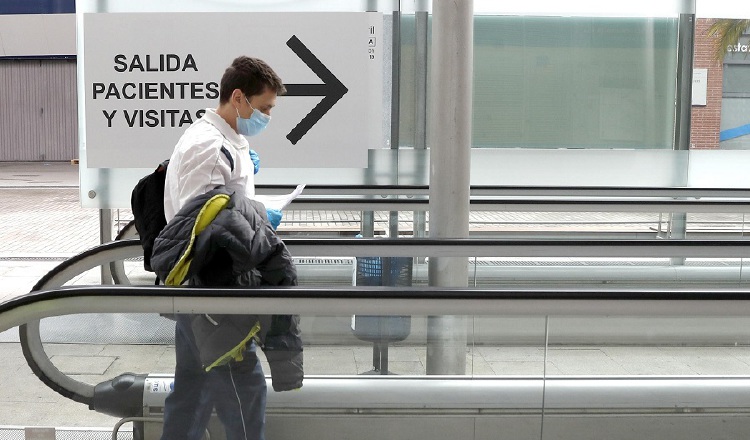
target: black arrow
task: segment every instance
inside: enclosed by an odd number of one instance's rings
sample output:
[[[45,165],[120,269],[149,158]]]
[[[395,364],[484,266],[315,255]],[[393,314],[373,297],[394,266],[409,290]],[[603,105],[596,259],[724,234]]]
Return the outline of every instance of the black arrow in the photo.
[[[287,42],[287,46],[322,80],[324,84],[285,84],[287,91],[285,96],[325,96],[295,127],[294,127],[286,137],[294,146],[344,95],[349,91],[328,69],[294,34]]]

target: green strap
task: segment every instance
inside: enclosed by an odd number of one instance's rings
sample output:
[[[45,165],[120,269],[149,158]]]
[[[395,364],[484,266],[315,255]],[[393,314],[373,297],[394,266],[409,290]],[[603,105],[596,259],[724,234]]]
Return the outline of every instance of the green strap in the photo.
[[[238,344],[207,367],[205,369],[206,373],[213,368],[228,363],[232,360],[239,362],[243,360],[243,353],[245,350],[247,345],[256,334],[260,331],[261,327],[259,320],[255,324],[246,337]]]

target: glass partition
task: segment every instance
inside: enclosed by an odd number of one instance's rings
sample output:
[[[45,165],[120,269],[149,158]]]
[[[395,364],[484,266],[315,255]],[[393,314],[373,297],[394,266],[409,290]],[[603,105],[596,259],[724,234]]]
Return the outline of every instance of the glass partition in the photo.
[[[676,15],[671,18],[638,18],[492,15],[486,12],[474,19],[474,91],[473,146],[492,148],[585,148],[672,149],[675,121],[675,73],[677,69],[677,50],[678,20]],[[415,121],[420,110],[414,98],[421,72],[415,71],[416,33],[414,16],[405,16],[402,22],[402,63],[401,146],[413,146],[415,141]]]
[[[748,317],[662,316],[645,317],[633,316],[559,316],[550,318],[547,359],[548,365],[547,374],[559,376],[574,376],[578,375],[595,376],[750,376],[750,366],[748,362],[748,335],[742,329],[748,325]]]
[[[677,301],[675,307],[687,306],[691,313],[653,313],[646,304],[626,300],[611,302],[588,299],[587,312],[577,313],[575,302],[559,303],[558,313],[542,301],[540,313],[501,313],[477,303],[486,312],[476,315],[422,316],[404,307],[404,315],[336,314],[302,314],[306,383],[297,393],[269,393],[268,428],[271,432],[312,432],[333,435],[380,421],[396,434],[410,432],[408,424],[425,424],[433,418],[452,422],[450,432],[409,434],[415,438],[447,438],[455,434],[485,439],[498,429],[511,429],[523,439],[578,438],[588,429],[608,438],[625,439],[620,423],[627,421],[636,431],[660,426],[664,436],[674,435],[690,424],[698,432],[733,431],[747,409],[746,393],[750,371],[748,317],[738,312],[724,314],[708,306],[705,314],[695,313],[695,305]],[[54,366],[71,379],[94,386],[124,374],[148,374],[150,384],[169,383],[175,360],[169,333],[171,321],[156,314],[80,314],[42,320],[44,348]],[[91,438],[90,430],[111,430],[121,419],[90,411],[85,406],[55,394],[29,372],[13,334],[0,333],[0,345],[6,360],[0,370],[6,384],[0,392],[0,403],[18,410],[5,413],[0,431],[43,423],[61,430],[78,429],[76,438]],[[441,349],[452,340],[435,338],[441,321],[450,321],[451,332],[459,321],[466,329],[465,337],[459,338],[464,372],[434,373]],[[163,399],[167,391],[153,389],[144,406],[146,431],[158,437]],[[138,419],[119,427],[121,436],[136,438]],[[620,308],[640,307],[641,313],[621,313]],[[154,337],[154,329],[160,328],[166,338]],[[270,367],[261,353],[261,360],[267,375]],[[33,404],[35,411],[22,411]]]

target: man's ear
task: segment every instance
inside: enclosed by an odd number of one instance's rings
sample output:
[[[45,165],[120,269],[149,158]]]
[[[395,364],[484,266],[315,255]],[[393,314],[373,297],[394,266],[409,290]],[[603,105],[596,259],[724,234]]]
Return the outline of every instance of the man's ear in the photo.
[[[234,105],[236,107],[240,105],[244,95],[242,91],[239,89],[234,89],[231,96],[230,100]]]

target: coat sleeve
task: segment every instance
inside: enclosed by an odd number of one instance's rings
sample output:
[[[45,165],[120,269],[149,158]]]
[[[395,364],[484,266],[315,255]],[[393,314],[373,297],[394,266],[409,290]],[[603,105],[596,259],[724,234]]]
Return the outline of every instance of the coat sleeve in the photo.
[[[297,276],[296,269],[291,255],[283,242],[275,233],[270,225],[265,226],[259,240],[265,242],[261,245],[269,249],[268,257],[258,266],[258,271],[261,276],[262,284],[277,286],[297,286]]]
[[[304,377],[302,340],[299,325],[300,319],[298,315],[273,315],[271,327],[266,335],[263,350],[269,363],[272,379],[272,386],[275,391],[287,391],[301,388]]]
[[[297,286],[297,280],[296,265],[295,267],[292,256],[283,242],[267,219],[267,214],[265,206],[260,202],[253,200],[247,200],[248,203],[254,207],[255,216],[256,220],[260,222],[256,233],[258,248],[265,249],[267,257],[259,264],[258,269],[262,277],[263,283],[274,286]]]
[[[296,269],[291,255],[282,241],[267,220],[265,207],[262,203],[235,195],[234,199],[238,209],[230,210],[231,215],[235,217],[231,224],[244,224],[239,233],[235,235],[241,241],[233,246],[239,254],[232,255],[232,259],[235,265],[234,272],[238,273],[255,269],[261,277],[261,284],[275,286],[288,286],[297,285],[297,278]],[[242,237],[244,229],[248,233],[247,237]],[[242,255],[245,251],[247,255]]]

